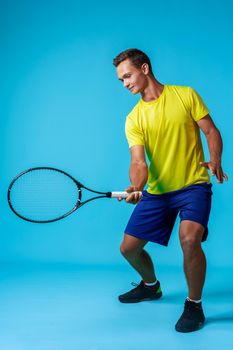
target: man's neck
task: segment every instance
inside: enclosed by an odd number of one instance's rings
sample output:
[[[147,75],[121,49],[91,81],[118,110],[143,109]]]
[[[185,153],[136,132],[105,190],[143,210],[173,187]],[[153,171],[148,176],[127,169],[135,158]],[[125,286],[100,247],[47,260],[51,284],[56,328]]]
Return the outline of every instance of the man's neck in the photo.
[[[164,87],[164,85],[160,83],[153,77],[149,77],[147,86],[141,94],[142,99],[146,102],[149,102],[155,100],[162,94]]]

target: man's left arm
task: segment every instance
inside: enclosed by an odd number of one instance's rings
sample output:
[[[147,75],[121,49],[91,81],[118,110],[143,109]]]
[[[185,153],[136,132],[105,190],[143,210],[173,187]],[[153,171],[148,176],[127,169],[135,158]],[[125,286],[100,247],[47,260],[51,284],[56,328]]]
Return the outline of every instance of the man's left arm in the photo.
[[[223,183],[223,180],[228,180],[228,176],[224,173],[221,165],[221,161],[223,145],[221,135],[219,131],[216,127],[214,123],[209,114],[196,122],[205,135],[207,140],[210,156],[210,161],[208,162],[201,162],[200,165],[210,170],[211,174],[217,178],[218,183]]]

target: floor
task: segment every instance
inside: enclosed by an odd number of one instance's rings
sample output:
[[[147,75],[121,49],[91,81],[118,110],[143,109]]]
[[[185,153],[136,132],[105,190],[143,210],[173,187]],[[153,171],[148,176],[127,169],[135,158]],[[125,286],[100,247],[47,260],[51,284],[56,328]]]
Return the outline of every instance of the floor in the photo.
[[[138,350],[161,349],[165,350],[186,349],[194,350],[219,349],[227,350],[233,349],[233,287],[232,270],[224,268],[209,268],[204,295],[203,305],[207,319],[205,327],[201,331],[188,334],[177,333],[174,329],[174,324],[181,313],[186,292],[185,282],[181,268],[164,266],[159,268],[159,277],[164,295],[162,299],[156,301],[133,304],[122,304],[118,302],[117,296],[131,288],[130,281],[139,282],[136,275],[128,266],[86,266],[59,264],[0,263],[0,350],[7,350]]]

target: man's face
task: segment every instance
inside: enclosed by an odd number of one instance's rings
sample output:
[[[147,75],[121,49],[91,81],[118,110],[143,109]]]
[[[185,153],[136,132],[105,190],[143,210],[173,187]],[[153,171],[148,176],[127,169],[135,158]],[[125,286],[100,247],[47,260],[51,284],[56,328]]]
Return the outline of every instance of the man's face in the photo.
[[[131,62],[129,59],[126,59],[117,66],[117,73],[119,80],[123,82],[124,86],[134,94],[138,93],[143,92],[147,84],[147,80],[148,70],[144,63],[141,68],[139,68],[135,67]]]

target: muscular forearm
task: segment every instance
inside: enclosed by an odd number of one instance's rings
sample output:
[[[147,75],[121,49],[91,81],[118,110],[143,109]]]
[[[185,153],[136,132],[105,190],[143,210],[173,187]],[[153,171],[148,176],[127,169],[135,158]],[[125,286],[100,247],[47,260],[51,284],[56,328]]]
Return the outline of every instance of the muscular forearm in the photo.
[[[148,168],[146,163],[144,162],[132,162],[130,166],[129,175],[132,186],[137,188],[137,190],[142,191],[145,186],[147,182],[148,176]]]
[[[215,128],[207,135],[206,136],[207,139],[210,156],[210,161],[214,163],[221,163],[222,149],[223,147],[221,135],[218,129],[216,128]]]
[[[221,164],[222,151],[223,147],[221,135],[217,128],[212,128],[210,131],[205,133],[208,144],[209,151],[210,155],[210,161],[208,162],[201,162],[200,165],[206,168],[211,172],[212,176],[216,176],[218,183],[223,183],[223,180],[228,180],[228,176],[223,171]]]

